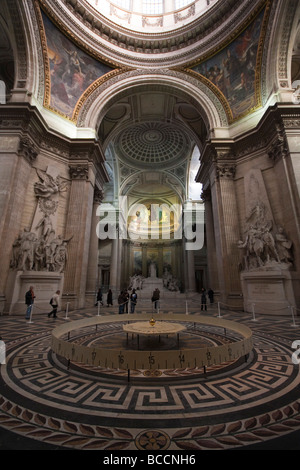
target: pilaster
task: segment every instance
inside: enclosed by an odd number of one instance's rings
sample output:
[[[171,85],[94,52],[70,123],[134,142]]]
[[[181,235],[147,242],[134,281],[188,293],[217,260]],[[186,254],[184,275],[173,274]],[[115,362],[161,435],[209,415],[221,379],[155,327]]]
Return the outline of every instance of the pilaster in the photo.
[[[74,163],[69,166],[71,182],[69,203],[66,226],[66,237],[71,238],[68,248],[68,260],[65,274],[64,293],[68,295],[68,298],[73,300],[75,306],[80,307],[84,306],[88,264],[93,202],[94,196],[93,177],[91,164],[85,163],[78,164]]]

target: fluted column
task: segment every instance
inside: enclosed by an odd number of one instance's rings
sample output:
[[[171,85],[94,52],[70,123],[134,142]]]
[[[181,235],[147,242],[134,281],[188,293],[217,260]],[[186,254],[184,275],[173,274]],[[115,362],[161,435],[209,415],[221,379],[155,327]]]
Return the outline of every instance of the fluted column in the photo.
[[[118,266],[119,244],[119,238],[118,236],[114,239],[112,239],[111,257],[110,272],[110,286],[109,286],[112,291],[114,295],[114,299],[117,294],[118,290]]]
[[[90,173],[91,169],[88,163],[84,164],[70,165],[70,172],[71,182],[69,204],[67,216],[66,231],[66,238],[72,237],[69,243],[68,250],[68,257],[65,274],[64,293],[68,295],[68,298],[74,301],[74,306],[81,307],[85,305],[85,295],[89,254],[89,250],[94,190],[91,179],[92,175]]]
[[[100,287],[99,283],[100,281],[98,278],[98,250],[99,240],[96,231],[98,220],[96,213],[98,207],[101,203],[103,198],[103,191],[97,188],[96,188],[94,192],[94,196],[92,214],[91,233],[88,266],[87,280],[86,291],[87,295],[93,296],[96,290]]]
[[[221,295],[222,300],[228,305],[234,307],[241,303],[241,288],[239,270],[239,254],[237,245],[237,241],[239,234],[239,229],[238,210],[234,185],[235,165],[231,162],[217,162],[216,166],[215,181],[212,187],[212,197],[214,220],[216,243],[216,249]]]
[[[212,205],[211,197],[211,193],[209,189],[203,191],[201,197],[205,204],[205,219],[206,235],[207,257],[207,261],[208,279],[207,286],[209,286],[215,291],[219,291],[218,269],[218,265],[216,257],[216,245],[214,227]]]
[[[187,262],[188,283],[188,291],[193,292],[195,292],[196,288],[195,273],[194,254],[194,250],[186,250]]]
[[[38,151],[33,142],[26,136],[20,138],[16,135],[7,137],[1,135],[1,144],[0,163],[1,167],[0,176],[0,184],[1,188],[0,199],[0,250],[1,254],[0,273],[0,298],[4,296],[6,283],[9,271],[10,261],[12,254],[12,246],[20,231],[25,228],[20,226],[23,213],[26,195],[33,163],[37,156]],[[6,296],[10,296],[10,292],[6,292]]]

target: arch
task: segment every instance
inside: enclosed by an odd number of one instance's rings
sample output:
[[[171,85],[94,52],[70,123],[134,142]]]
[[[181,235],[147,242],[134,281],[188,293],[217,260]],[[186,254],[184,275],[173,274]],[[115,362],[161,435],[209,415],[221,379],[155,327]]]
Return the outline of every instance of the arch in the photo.
[[[216,95],[203,83],[195,78],[181,72],[171,70],[167,71],[155,70],[148,71],[142,70],[137,70],[122,73],[123,74],[108,80],[93,91],[83,104],[78,116],[77,126],[81,127],[97,129],[103,117],[111,105],[121,98],[130,94],[138,87],[145,86],[143,87],[156,86],[165,87],[165,91],[172,91],[176,95],[184,97],[189,101],[194,103],[203,119],[209,132],[215,128],[228,126],[228,117],[222,104]]]

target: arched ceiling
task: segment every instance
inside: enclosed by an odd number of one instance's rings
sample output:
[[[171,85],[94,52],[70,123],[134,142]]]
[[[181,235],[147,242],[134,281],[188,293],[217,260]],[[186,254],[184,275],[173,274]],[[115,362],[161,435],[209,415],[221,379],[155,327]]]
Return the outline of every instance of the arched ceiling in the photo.
[[[200,147],[207,137],[207,131],[204,121],[195,106],[182,98],[176,96],[174,90],[152,86],[149,90],[143,87],[132,90],[128,97],[122,98],[113,104],[102,119],[99,130],[99,137],[105,148],[108,143],[112,141],[118,155],[123,162],[141,168],[146,168],[154,164],[164,168],[178,166],[186,157],[196,143]]]
[[[207,129],[201,115],[194,105],[181,97],[176,96],[173,89],[163,90],[159,87],[152,86],[149,90],[143,86],[134,90],[126,97],[121,98],[111,106],[102,120],[99,129],[99,138],[105,147],[109,148],[113,158],[118,162],[119,186],[122,190],[123,194],[132,192],[133,188],[139,187],[146,191],[148,199],[156,194],[162,199],[164,191],[172,193],[172,200],[176,197],[182,199],[184,195],[190,160],[195,146],[201,148],[207,136]]]

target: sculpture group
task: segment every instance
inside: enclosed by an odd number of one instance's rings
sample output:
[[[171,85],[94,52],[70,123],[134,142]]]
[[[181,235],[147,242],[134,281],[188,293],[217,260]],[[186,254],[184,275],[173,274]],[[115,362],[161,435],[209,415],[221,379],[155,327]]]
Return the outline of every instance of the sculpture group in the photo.
[[[12,269],[21,270],[49,271],[63,273],[67,260],[67,247],[68,243],[72,237],[65,239],[60,235],[56,235],[51,218],[56,211],[58,206],[58,201],[53,198],[66,189],[66,184],[60,181],[59,177],[54,177],[44,172],[37,170],[40,181],[36,182],[34,186],[35,194],[38,200],[38,208],[41,215],[40,219],[32,229],[24,228],[17,237],[13,244],[12,256],[10,265]]]
[[[278,230],[274,229],[272,221],[266,219],[263,203],[258,203],[251,215],[251,222],[245,232],[245,239],[237,241],[238,246],[242,251],[242,257],[240,267],[243,270],[259,269],[267,267],[283,267],[287,268],[291,267],[293,260],[292,247],[292,243],[287,237],[282,227],[278,227]]]

